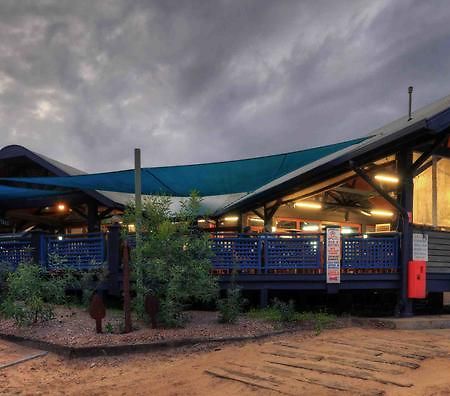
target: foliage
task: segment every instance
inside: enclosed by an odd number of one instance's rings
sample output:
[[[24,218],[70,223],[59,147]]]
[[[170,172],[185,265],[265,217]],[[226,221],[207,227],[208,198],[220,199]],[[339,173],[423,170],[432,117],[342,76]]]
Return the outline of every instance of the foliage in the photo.
[[[144,317],[144,298],[147,293],[151,293],[159,299],[160,303],[159,321],[165,326],[170,327],[182,326],[186,318],[182,314],[184,305],[194,300],[205,302],[211,301],[216,295],[217,287],[215,278],[210,274],[211,266],[210,258],[212,253],[210,248],[208,235],[199,231],[195,224],[200,212],[201,200],[197,194],[192,194],[190,198],[183,201],[177,213],[171,213],[171,198],[166,196],[153,196],[143,202],[142,223],[143,232],[141,241],[133,252],[132,257],[133,276],[135,280],[136,294],[134,307],[139,317]],[[134,206],[130,205],[124,217],[124,223],[129,224],[134,223],[136,218]]]
[[[283,324],[290,323],[294,323],[308,325],[312,325],[317,335],[326,327],[332,324],[336,320],[335,316],[323,311],[315,312],[298,312],[293,309],[293,303],[284,303],[274,300],[271,306],[266,308],[252,310],[247,314],[250,318],[270,321]]]
[[[36,322],[49,320],[53,318],[53,313],[52,304],[61,304],[66,301],[65,290],[71,279],[70,275],[62,274],[53,274],[45,272],[40,266],[32,263],[21,263],[17,268],[15,272],[10,272],[7,277],[6,284],[7,287],[4,299],[0,306],[0,309],[3,315],[9,318],[13,318],[18,325],[29,325]]]
[[[109,334],[113,334],[114,330],[113,324],[111,322],[107,322],[105,326],[105,332]]]
[[[241,289],[234,286],[227,289],[227,297],[218,301],[219,318],[219,322],[224,323],[236,323],[237,320],[242,311],[244,303],[241,294]]]

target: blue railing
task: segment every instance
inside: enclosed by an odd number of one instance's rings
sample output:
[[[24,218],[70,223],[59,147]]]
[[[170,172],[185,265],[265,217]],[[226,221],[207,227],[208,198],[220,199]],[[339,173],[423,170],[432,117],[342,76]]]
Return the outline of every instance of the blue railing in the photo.
[[[44,259],[44,265],[50,269],[64,268],[81,269],[81,270],[98,268],[102,266],[106,260],[105,247],[105,235],[102,233],[92,233],[88,234],[78,235],[43,236],[43,248],[41,248],[41,260]]]
[[[33,249],[31,243],[31,239],[26,237],[18,237],[20,238],[8,239],[0,239],[0,265],[6,266],[10,269],[16,269],[19,264],[23,262],[30,262],[32,258]]]
[[[213,251],[214,255],[212,259],[213,266],[216,270],[259,271],[261,270],[261,254],[262,250],[260,238],[232,237],[224,237],[222,238],[213,238],[211,242],[211,247]]]
[[[399,255],[398,246],[399,248],[399,238],[396,236],[392,237],[374,237],[370,238],[354,237],[342,237],[342,258],[341,267],[348,272],[355,270],[386,270],[395,271],[398,269]]]
[[[269,272],[279,270],[301,270],[310,269],[319,270],[321,266],[321,244],[320,235],[313,235],[309,236],[303,236],[290,239],[273,236],[267,236],[263,237],[264,243],[264,269]]]
[[[326,267],[322,235],[318,234],[303,234],[290,236],[271,234],[262,234],[245,237],[239,236],[233,237],[229,236],[223,237],[217,236],[212,238],[211,244],[214,255],[212,262],[213,268],[220,273],[232,270],[255,273],[323,273]],[[342,236],[342,255],[341,268],[343,272],[397,272],[399,263],[399,238],[396,236],[382,237]]]

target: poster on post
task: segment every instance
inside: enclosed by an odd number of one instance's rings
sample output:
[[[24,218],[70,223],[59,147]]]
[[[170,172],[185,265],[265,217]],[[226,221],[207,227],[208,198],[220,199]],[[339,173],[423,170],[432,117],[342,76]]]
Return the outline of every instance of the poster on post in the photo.
[[[413,233],[413,260],[424,261],[428,262],[428,235],[426,234],[417,233]]]
[[[341,252],[341,232],[340,228],[336,227],[330,227],[326,229],[326,255],[327,283],[340,283],[340,274]]]

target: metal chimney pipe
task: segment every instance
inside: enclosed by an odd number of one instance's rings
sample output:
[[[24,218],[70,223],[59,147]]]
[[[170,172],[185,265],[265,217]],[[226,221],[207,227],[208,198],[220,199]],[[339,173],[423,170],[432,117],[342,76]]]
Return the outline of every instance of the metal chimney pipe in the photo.
[[[409,100],[409,106],[408,117],[408,121],[412,120],[412,115],[411,117],[412,111],[412,100],[413,86],[409,86],[408,88]]]

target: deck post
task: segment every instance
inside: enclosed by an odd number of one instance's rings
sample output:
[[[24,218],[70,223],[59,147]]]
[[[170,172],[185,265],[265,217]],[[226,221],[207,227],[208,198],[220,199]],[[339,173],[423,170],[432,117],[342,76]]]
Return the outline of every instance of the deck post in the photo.
[[[88,209],[88,231],[89,233],[98,232],[100,231],[100,221],[98,215],[98,205],[96,201],[90,200],[87,205]]]
[[[121,263],[120,246],[120,233],[121,227],[119,223],[114,223],[108,227],[109,232],[108,232],[107,255],[109,285],[108,290],[110,294],[115,295],[120,295],[119,282],[119,272]]]
[[[262,288],[260,291],[260,308],[265,308],[267,307],[269,302],[268,299],[268,289],[266,288]]]
[[[46,240],[45,236],[48,232],[38,229],[30,231],[31,237],[32,254],[33,262],[41,266],[45,266],[47,263],[47,251]]]
[[[413,315],[412,304],[412,300],[408,298],[408,264],[412,257],[412,223],[413,201],[413,175],[412,171],[413,161],[413,155],[412,150],[408,149],[397,154],[397,164],[398,172],[401,178],[401,184],[399,185],[398,196],[399,203],[408,216],[401,216],[400,226],[401,236],[401,276],[400,303],[400,315],[404,317]]]

